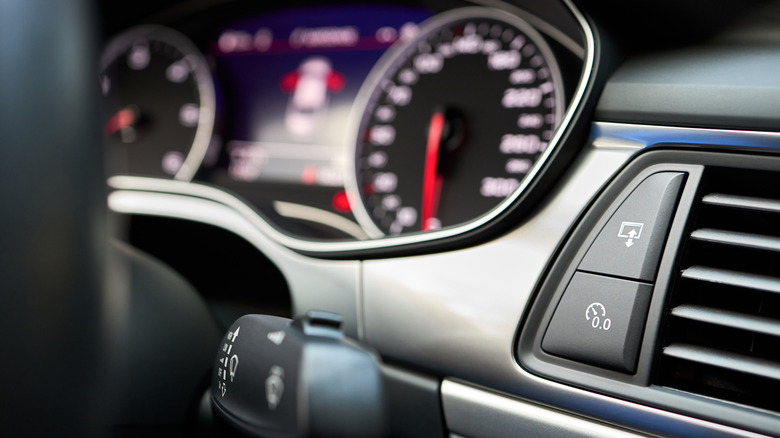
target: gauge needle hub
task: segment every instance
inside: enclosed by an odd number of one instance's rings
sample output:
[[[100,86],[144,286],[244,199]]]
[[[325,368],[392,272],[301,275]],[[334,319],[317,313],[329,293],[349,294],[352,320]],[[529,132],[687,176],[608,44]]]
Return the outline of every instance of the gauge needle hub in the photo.
[[[421,219],[421,228],[423,232],[433,228],[433,222],[431,219],[436,217],[441,190],[442,182],[442,176],[438,171],[441,144],[445,121],[445,116],[443,111],[437,111],[432,115],[429,125],[424,168]]]
[[[131,127],[136,123],[137,117],[136,112],[131,108],[124,108],[113,115],[108,121],[104,129],[105,135],[111,135],[125,128]]]

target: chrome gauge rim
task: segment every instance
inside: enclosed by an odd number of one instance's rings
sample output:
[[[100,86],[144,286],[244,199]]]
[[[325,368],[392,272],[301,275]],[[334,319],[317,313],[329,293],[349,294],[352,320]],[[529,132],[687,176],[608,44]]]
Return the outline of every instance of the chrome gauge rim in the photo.
[[[163,42],[173,47],[184,55],[182,59],[186,59],[190,71],[190,75],[194,78],[199,97],[199,111],[196,131],[192,142],[179,170],[175,172],[173,179],[184,181],[190,181],[194,177],[206,155],[211,141],[215,123],[216,113],[216,97],[214,84],[208,64],[198,48],[188,38],[177,31],[163,26],[151,25],[146,25],[133,28],[113,38],[104,49],[100,62],[100,78],[103,79],[105,70],[131,45],[140,40],[154,40]]]

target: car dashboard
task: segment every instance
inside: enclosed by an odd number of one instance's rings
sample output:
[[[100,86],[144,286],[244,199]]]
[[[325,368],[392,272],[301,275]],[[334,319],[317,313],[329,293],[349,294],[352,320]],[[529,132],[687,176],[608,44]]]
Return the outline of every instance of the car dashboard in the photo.
[[[774,2],[661,2],[631,5],[609,1],[390,1],[379,3],[215,1],[102,3],[98,12],[104,35],[98,71],[102,101],[100,129],[108,158],[108,206],[121,225],[122,239],[166,263],[195,286],[222,331],[243,313],[266,313],[290,317],[314,310],[333,312],[343,317],[345,334],[378,351],[392,380],[417,388],[407,396],[430,408],[431,416],[390,407],[390,436],[513,436],[772,436],[780,431],[780,407],[773,396],[780,380],[778,243],[780,116],[780,10]]]

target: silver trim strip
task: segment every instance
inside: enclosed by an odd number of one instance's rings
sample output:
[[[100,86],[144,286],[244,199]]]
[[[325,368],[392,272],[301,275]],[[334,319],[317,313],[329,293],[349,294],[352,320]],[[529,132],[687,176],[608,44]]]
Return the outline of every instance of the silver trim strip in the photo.
[[[575,437],[604,438],[625,438],[645,436],[637,433],[607,425],[559,411],[478,389],[448,380],[444,380],[441,387],[443,408],[447,429],[457,434],[474,438],[482,437],[505,438],[515,438],[521,430],[521,435],[544,438]],[[489,423],[484,420],[490,418]]]
[[[254,210],[245,203],[232,195],[219,189],[201,184],[142,177],[122,176],[115,176],[108,179],[108,185],[112,188],[120,191],[143,192],[170,195],[171,199],[186,197],[210,201],[228,207],[253,224],[255,228],[278,243],[288,247],[305,250],[309,250],[309,243],[315,248],[319,247],[318,242],[309,242],[299,240],[282,233],[274,228]],[[153,209],[146,205],[132,204],[123,206],[123,210],[118,212],[130,214],[134,213],[184,218],[188,218],[190,212],[182,211],[175,211],[166,204],[157,204],[157,209]],[[108,207],[114,208],[110,201]]]
[[[370,238],[358,224],[334,213],[310,206],[294,203],[279,201],[273,201],[274,210],[281,216],[322,224],[343,232],[359,240],[364,240]]]
[[[691,145],[724,146],[733,151],[733,147],[742,147],[780,150],[780,132],[719,129],[678,127],[606,122],[594,122],[591,135],[593,147],[602,148],[627,147],[639,149],[660,144]]]
[[[520,431],[523,436],[537,436],[564,437],[568,436],[605,437],[627,437],[646,436],[624,429],[620,429],[567,413],[550,409],[518,399],[469,386],[446,378],[442,384],[442,400],[447,427],[454,433],[476,438],[481,436],[498,437],[516,437]],[[680,429],[706,436],[758,438],[766,436],[656,409],[595,394],[588,395],[613,404],[615,409],[636,411],[636,415],[649,414],[659,422],[680,423]]]

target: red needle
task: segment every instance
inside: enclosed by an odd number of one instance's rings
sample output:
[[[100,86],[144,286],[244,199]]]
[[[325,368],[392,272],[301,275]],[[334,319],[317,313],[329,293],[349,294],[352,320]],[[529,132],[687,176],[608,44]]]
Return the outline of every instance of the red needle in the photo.
[[[439,198],[442,182],[442,176],[437,171],[442,134],[445,122],[444,112],[437,111],[432,116],[429,125],[423,181],[422,205],[421,214],[421,229],[424,231],[432,229],[433,225],[431,219],[435,217],[437,212]]]
[[[119,111],[109,119],[104,130],[105,135],[111,135],[125,128],[132,126],[136,121],[136,115],[134,111],[128,107]]]

